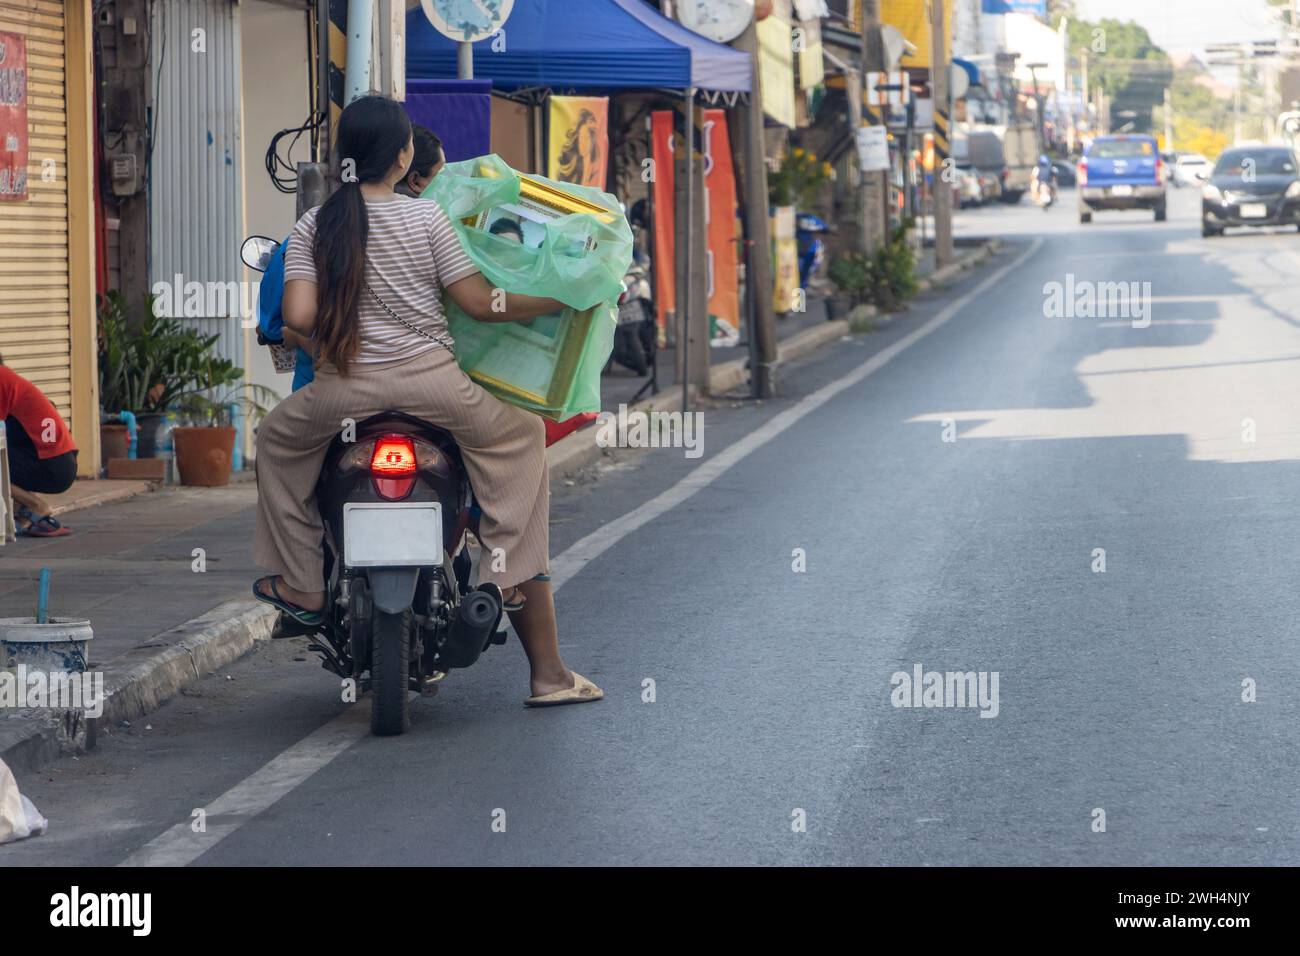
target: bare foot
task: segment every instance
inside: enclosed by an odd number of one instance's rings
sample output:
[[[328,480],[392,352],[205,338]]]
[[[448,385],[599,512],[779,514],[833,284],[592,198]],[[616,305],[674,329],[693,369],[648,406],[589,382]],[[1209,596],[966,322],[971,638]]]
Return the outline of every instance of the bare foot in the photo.
[[[315,592],[303,592],[289,586],[281,576],[275,576],[276,588],[280,599],[306,611],[316,611],[321,609],[325,602],[325,595],[323,591]],[[276,593],[271,590],[271,578],[263,578],[258,583],[258,592],[269,597],[275,597]]]

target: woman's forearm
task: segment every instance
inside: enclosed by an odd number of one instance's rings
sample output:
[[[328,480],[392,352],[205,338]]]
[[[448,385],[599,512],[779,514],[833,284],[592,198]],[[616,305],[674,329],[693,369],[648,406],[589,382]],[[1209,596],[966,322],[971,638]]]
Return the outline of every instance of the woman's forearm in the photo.
[[[561,302],[552,298],[506,293],[504,297],[504,310],[499,312],[489,309],[487,313],[481,316],[473,316],[480,321],[491,322],[525,321],[562,310],[566,306]]]
[[[513,293],[491,287],[481,273],[476,273],[447,286],[447,291],[452,300],[468,315],[478,321],[493,322],[525,321],[564,309],[564,304],[556,299]]]

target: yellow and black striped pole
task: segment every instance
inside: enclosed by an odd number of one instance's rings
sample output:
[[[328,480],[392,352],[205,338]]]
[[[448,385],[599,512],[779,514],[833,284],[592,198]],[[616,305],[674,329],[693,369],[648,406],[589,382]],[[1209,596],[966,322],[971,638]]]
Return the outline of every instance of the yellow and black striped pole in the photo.
[[[347,18],[348,4],[347,0],[328,0],[328,40],[327,87],[329,103],[329,127],[331,132],[336,129],[337,119],[345,104],[345,78],[347,54]]]
[[[945,19],[945,0],[929,0],[931,44],[930,67],[930,82],[934,119],[934,132],[933,139],[935,154],[932,202],[934,217],[935,254],[936,266],[941,267],[952,263],[954,255],[952,228],[952,198],[950,161],[949,69],[947,37]]]
[[[951,155],[950,140],[950,118],[947,112],[936,105],[934,112],[934,144],[936,164],[939,168],[943,169],[943,161]]]

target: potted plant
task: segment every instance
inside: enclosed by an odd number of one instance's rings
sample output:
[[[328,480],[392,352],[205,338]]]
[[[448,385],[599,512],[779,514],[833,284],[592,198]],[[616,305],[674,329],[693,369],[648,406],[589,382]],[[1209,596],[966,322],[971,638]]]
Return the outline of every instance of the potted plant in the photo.
[[[819,192],[834,176],[833,168],[828,162],[820,161],[814,153],[795,146],[782,160],[777,170],[769,175],[768,180],[770,205],[776,207],[795,205],[806,210],[813,205]]]
[[[236,430],[231,423],[232,409],[242,408],[254,422],[264,416],[268,409],[264,403],[277,401],[278,395],[264,385],[240,384],[245,372],[228,360],[208,353],[195,363],[188,388],[176,395],[177,404],[196,425],[175,427],[172,432],[175,458],[181,485],[218,486],[227,484],[230,479]]]
[[[143,317],[133,322],[123,296],[115,290],[103,296],[100,301],[98,356],[101,410],[109,417],[127,411],[135,416],[138,428],[137,457],[144,458],[154,457],[157,428],[164,413],[189,391],[202,363],[220,336],[205,336],[192,329],[186,329],[175,319],[155,315],[152,296],[146,297]],[[120,448],[122,441],[120,433],[126,426],[105,425],[106,447]]]

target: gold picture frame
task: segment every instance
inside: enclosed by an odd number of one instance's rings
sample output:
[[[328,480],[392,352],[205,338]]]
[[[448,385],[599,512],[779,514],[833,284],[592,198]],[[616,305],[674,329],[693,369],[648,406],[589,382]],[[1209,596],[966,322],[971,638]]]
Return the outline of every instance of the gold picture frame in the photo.
[[[463,316],[453,331],[458,351],[463,351],[469,361],[462,366],[471,379],[503,399],[513,399],[554,420],[558,420],[577,374],[596,314],[602,305],[579,311],[570,307],[523,323],[508,323],[486,328]],[[608,223],[614,219],[610,211],[543,182],[521,175],[518,202],[501,204],[461,220],[467,227],[509,238],[529,246],[539,246],[545,236],[545,222],[573,213],[589,213]],[[573,250],[574,255],[584,255],[595,247],[589,237],[584,248]]]

